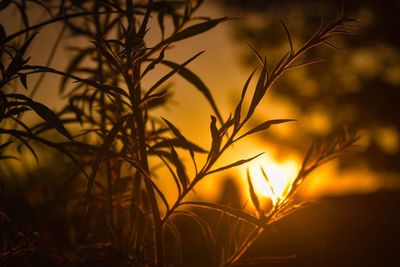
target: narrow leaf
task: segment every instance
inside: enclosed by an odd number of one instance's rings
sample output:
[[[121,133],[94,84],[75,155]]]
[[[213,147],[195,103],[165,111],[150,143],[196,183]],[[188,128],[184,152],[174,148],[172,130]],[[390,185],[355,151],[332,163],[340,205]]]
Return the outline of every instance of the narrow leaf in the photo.
[[[19,78],[21,83],[24,87],[27,91],[28,90],[27,83],[27,79],[26,74],[21,73],[17,74],[19,75]]]
[[[175,42],[195,36],[208,31],[216,26],[220,23],[229,19],[230,18],[224,17],[222,18],[210,20],[202,23],[197,24],[182,30],[182,31],[178,32],[170,37],[163,41],[162,44],[167,44]]]
[[[105,158],[107,156],[107,152],[109,148],[110,148],[116,137],[119,131],[122,129],[125,122],[129,117],[129,115],[124,115],[126,116],[121,117],[115,124],[106,137],[103,143],[99,148],[97,152],[94,160],[92,166],[92,170],[88,180],[86,195],[88,200],[89,196],[94,183],[97,172],[102,162]]]
[[[255,209],[258,214],[261,214],[260,203],[256,193],[255,192],[251,179],[250,172],[249,174],[249,169],[247,169],[247,179],[249,190],[249,194],[253,205]]]
[[[195,55],[187,60],[183,63],[172,70],[155,83],[145,94],[145,96],[149,95],[150,94],[162,84],[175,74],[181,70],[187,65],[203,53],[205,51],[201,51],[203,52],[200,52]]]
[[[221,141],[221,137],[219,134],[219,132],[216,125],[216,117],[211,115],[210,131],[211,133],[212,139],[211,150],[210,148],[209,158],[210,158],[214,155],[220,151]]]
[[[230,216],[243,220],[254,225],[260,226],[261,227],[265,227],[264,223],[260,220],[254,216],[248,213],[241,210],[226,206],[214,203],[202,202],[182,202],[181,205],[187,205],[196,206],[209,209],[216,211],[223,212]]]
[[[54,128],[60,133],[69,139],[72,139],[72,137],[68,131],[66,129],[58,117],[54,112],[44,105],[38,102],[33,101],[29,101],[25,103],[31,108],[48,124]]]
[[[250,118],[253,114],[256,108],[263,97],[266,91],[265,83],[267,71],[266,64],[263,64],[263,68],[261,72],[257,83],[256,88],[254,92],[248,112],[246,116],[246,119]]]
[[[289,31],[287,27],[283,21],[281,19],[280,22],[284,29],[287,36],[290,47],[290,54],[293,55],[294,53],[294,49],[292,39]]]
[[[269,120],[262,123],[258,125],[252,129],[242,135],[235,140],[236,141],[246,136],[262,131],[266,130],[272,125],[284,123],[292,121],[297,121],[293,119],[276,119],[274,120]]]
[[[207,174],[210,174],[222,171],[228,169],[238,166],[242,165],[250,161],[251,161],[256,158],[265,153],[261,153],[257,155],[247,159],[243,159],[235,162],[231,164],[224,166],[208,172]]]
[[[235,110],[234,119],[234,126],[236,130],[238,126],[239,126],[241,117],[241,111],[243,102],[248,88],[250,82],[256,70],[256,68],[250,75],[245,84],[242,90],[242,92],[240,100]]]
[[[184,190],[186,189],[189,183],[189,179],[187,176],[185,168],[183,164],[179,158],[177,153],[173,147],[171,145],[171,155],[172,161],[176,169],[177,175],[180,182]]]
[[[174,139],[169,139],[163,140],[159,142],[152,146],[153,149],[164,148],[171,147],[169,146],[179,147],[184,149],[188,149],[189,146],[193,151],[195,151],[201,153],[207,153],[207,151],[199,146],[195,144],[188,141],[186,142],[188,143],[183,143],[181,139],[177,138],[172,138]]]
[[[222,117],[217,106],[213,97],[212,96],[211,92],[207,86],[205,84],[197,75],[187,68],[183,67],[179,70],[178,74],[180,75],[186,80],[190,83],[202,93],[208,101],[211,106],[213,109],[219,121],[222,123],[223,121]],[[174,69],[178,68],[180,65],[176,63],[167,60],[163,60],[162,63],[167,66]]]

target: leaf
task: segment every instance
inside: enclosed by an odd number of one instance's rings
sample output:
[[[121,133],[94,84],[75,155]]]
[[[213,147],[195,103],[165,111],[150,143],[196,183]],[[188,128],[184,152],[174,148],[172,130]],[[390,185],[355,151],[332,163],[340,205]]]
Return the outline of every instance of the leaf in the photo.
[[[15,142],[13,141],[8,141],[0,145],[0,152],[3,150],[7,149],[5,148],[12,144]]]
[[[67,82],[71,77],[69,75],[76,71],[79,65],[85,58],[86,57],[90,55],[90,53],[94,51],[96,49],[93,47],[88,48],[83,50],[73,58],[69,61],[69,64],[65,72],[68,75],[64,75],[64,76],[61,80],[61,82],[59,88],[59,92],[62,93],[65,91]]]
[[[215,241],[213,237],[212,231],[210,226],[202,217],[191,211],[187,210],[183,211],[184,210],[181,211],[177,210],[179,211],[175,211],[173,214],[177,215],[182,214],[180,215],[184,215],[190,218],[197,224],[201,231],[207,244],[210,246],[211,246],[215,245]]]
[[[44,105],[38,102],[32,101],[32,100],[25,103],[31,108],[48,124],[54,128],[60,133],[70,140],[72,139],[72,137],[68,131],[67,131],[62,123],[54,112]]]
[[[118,133],[123,127],[124,123],[129,119],[130,115],[124,115],[116,122],[105,138],[104,142],[103,143],[99,148],[94,159],[92,166],[92,170],[88,180],[86,195],[87,201],[88,201],[91,190],[92,189],[97,172],[103,160],[106,158],[108,149],[110,148],[116,137]]]
[[[167,221],[165,225],[169,228],[172,235],[174,239],[175,246],[171,250],[173,254],[172,259],[172,265],[178,267],[183,266],[183,253],[181,237],[180,232],[177,226],[171,221]]]
[[[177,138],[173,138],[175,139],[169,139],[163,140],[157,143],[152,146],[153,149],[164,148],[168,147],[169,148],[170,146],[179,147],[184,149],[188,149],[189,147],[194,151],[201,153],[207,153],[207,151],[199,146],[195,144],[188,141],[186,142],[188,143],[183,143],[181,139]]]
[[[157,18],[159,27],[160,27],[161,35],[161,39],[164,40],[165,32],[164,20],[165,16],[165,12],[160,11],[158,14]]]
[[[221,138],[219,134],[219,132],[216,125],[216,121],[217,121],[215,116],[211,115],[210,131],[211,133],[212,139],[212,143],[210,151],[210,153],[215,153],[219,152],[221,143]]]
[[[194,157],[194,153],[192,148],[191,147],[190,143],[180,132],[172,123],[167,120],[163,118],[162,118],[167,125],[174,134],[182,143],[183,144],[185,144],[186,148],[189,149],[190,154],[193,159]]]
[[[141,78],[143,78],[150,70],[154,69],[156,65],[160,63],[164,58],[165,54],[165,50],[169,47],[168,46],[164,48],[163,48],[160,53],[158,57],[157,58],[152,60],[149,65],[147,65],[145,69],[142,73]]]
[[[181,205],[187,205],[196,206],[216,211],[223,212],[232,217],[240,219],[257,226],[264,227],[265,227],[265,224],[260,220],[254,216],[248,213],[238,209],[214,203],[204,202],[182,202]]]
[[[144,16],[137,35],[138,35],[138,37],[143,39],[145,35],[148,22],[149,18],[150,18],[153,6],[153,0],[149,0],[147,4],[147,7],[146,12]]]
[[[179,180],[184,190],[188,188],[187,187],[189,183],[189,179],[187,176],[186,171],[183,164],[179,158],[177,153],[173,147],[171,145],[171,158],[174,165],[175,166],[178,177]]]
[[[0,23],[0,43],[4,42],[3,41],[6,37],[6,33],[4,28]]]
[[[215,242],[215,266],[223,266],[225,262],[229,259],[231,247],[231,240],[230,225],[228,215],[227,215],[223,212],[220,217],[217,228]]]
[[[236,130],[238,126],[239,126],[241,117],[241,110],[244,99],[248,88],[248,86],[256,70],[256,68],[250,75],[245,84],[242,90],[242,92],[240,100],[235,110],[234,119],[234,126]]]
[[[208,172],[207,174],[210,174],[222,171],[228,169],[245,164],[245,163],[249,162],[263,154],[265,153],[259,153],[261,154],[257,154],[257,155],[247,159],[243,159],[230,164],[216,169]]]
[[[182,31],[178,32],[170,37],[163,41],[162,44],[168,44],[182,40],[195,36],[208,31],[216,26],[220,23],[229,19],[228,17],[222,17],[222,18],[210,20],[202,23],[197,24],[182,30]]]
[[[244,137],[258,132],[263,131],[267,129],[271,126],[277,124],[279,124],[293,121],[297,121],[298,120],[290,119],[276,119],[274,120],[269,120],[262,123],[258,125],[244,134],[239,137],[234,141],[236,141]]]
[[[274,197],[275,196],[276,196],[275,190],[274,189],[267,174],[266,173],[263,167],[260,167],[260,169],[264,178],[264,179],[267,183]]]
[[[118,60],[115,55],[113,55],[112,51],[108,51],[104,46],[108,46],[105,40],[99,39],[95,41],[97,42],[91,42],[96,46],[96,50],[108,61],[108,63],[115,68],[115,70],[119,71],[121,70],[119,61]]]
[[[0,127],[0,133],[4,133],[12,135],[19,139],[23,137],[29,138],[53,148],[58,150],[63,153],[75,163],[86,177],[89,177],[86,172],[84,168],[82,167],[81,162],[76,159],[65,147],[63,144],[60,144],[52,142],[44,138],[35,135],[30,132],[21,131],[17,130],[1,129]]]
[[[23,100],[26,102],[20,103],[28,106],[38,114],[47,124],[51,126],[67,138],[71,140],[73,138],[70,134],[65,128],[63,124],[55,113],[46,106],[38,102],[33,101],[32,99],[28,97],[21,94],[7,94],[8,97],[16,98],[17,99]]]
[[[267,70],[266,65],[264,62],[262,70],[257,83],[251,102],[248,112],[246,116],[246,119],[249,119],[253,114],[256,108],[263,97],[264,96],[267,89],[265,85]]]
[[[152,86],[145,94],[145,96],[149,95],[163,83],[176,73],[183,69],[183,68],[199,56],[205,51],[203,51],[198,53],[197,54],[190,58],[180,65],[179,65],[165,75]]]
[[[22,56],[24,55],[27,49],[34,38],[38,33],[39,32],[36,32],[32,34],[24,43],[19,50],[19,52],[21,55]]]
[[[28,90],[27,83],[27,81],[26,74],[21,73],[17,74],[19,75],[19,78],[22,85],[23,85],[26,90]]]
[[[247,183],[248,181],[249,194],[253,205],[257,213],[261,215],[260,203],[256,193],[255,192],[251,179],[249,171],[249,169],[247,169]]]
[[[169,128],[178,139],[182,142],[186,144],[188,144],[188,141],[187,140],[180,132],[171,122],[164,118],[162,118]]]
[[[187,68],[183,67],[179,70],[178,74],[180,75],[186,80],[190,83],[202,93],[206,98],[210,104],[220,122],[222,123],[223,121],[222,117],[212,96],[211,92],[207,86],[205,84],[197,75]],[[167,60],[163,60],[162,63],[167,66],[171,68],[175,69],[179,67],[179,64]]]
[[[281,19],[280,21],[281,25],[282,25],[287,36],[290,47],[290,54],[293,55],[295,50],[294,49],[292,39],[289,31],[287,27],[283,21]]]

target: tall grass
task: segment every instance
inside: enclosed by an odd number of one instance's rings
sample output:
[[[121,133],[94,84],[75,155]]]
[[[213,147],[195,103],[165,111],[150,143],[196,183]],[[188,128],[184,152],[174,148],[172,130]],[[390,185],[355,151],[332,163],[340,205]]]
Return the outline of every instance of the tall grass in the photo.
[[[76,240],[85,256],[78,261],[84,266],[91,266],[101,262],[115,266],[182,266],[182,243],[179,229],[174,220],[174,216],[188,216],[201,227],[204,237],[214,249],[214,266],[230,266],[240,263],[243,254],[268,227],[298,207],[293,197],[297,189],[310,172],[348,148],[355,142],[356,136],[344,130],[330,139],[312,146],[305,157],[303,164],[286,198],[279,200],[268,212],[262,209],[249,175],[248,180],[249,197],[253,207],[253,212],[209,202],[189,201],[187,197],[196,187],[198,183],[211,175],[242,165],[259,156],[234,160],[228,165],[216,167],[218,161],[228,148],[245,138],[292,119],[268,120],[250,129],[248,124],[271,85],[286,71],[319,61],[302,62],[299,58],[317,45],[328,44],[331,36],[349,33],[348,28],[354,20],[345,16],[342,11],[328,21],[322,19],[320,26],[312,37],[300,47],[294,47],[291,35],[283,21],[283,29],[288,39],[288,52],[275,64],[267,64],[267,59],[253,50],[261,65],[251,73],[241,92],[241,97],[230,116],[221,113],[212,93],[202,80],[187,67],[203,52],[194,55],[183,62],[174,62],[167,57],[174,44],[208,31],[229,19],[225,17],[215,19],[193,16],[204,1],[69,1],[51,2],[16,0],[3,2],[1,9],[7,11],[14,5],[20,13],[23,26],[21,30],[8,35],[2,25],[0,29],[1,56],[0,107],[1,160],[18,159],[18,154],[12,153],[14,144],[28,148],[34,156],[38,158],[31,143],[35,141],[60,151],[72,160],[80,170],[79,176],[86,180],[86,188],[69,197],[76,210],[67,212],[81,215],[82,219]],[[171,102],[170,89],[167,82],[176,75],[185,79],[201,92],[213,110],[209,125],[203,126],[210,129],[211,142],[208,148],[202,148],[188,138],[169,120],[155,116],[154,110]],[[55,46],[61,44],[66,32],[72,38],[87,41],[85,46],[68,47],[74,53],[65,72],[47,66],[29,65],[28,48],[35,39],[36,31],[52,23],[63,23],[63,30]],[[41,90],[40,84],[33,90],[27,82],[27,76],[42,74],[62,76],[59,92],[67,97],[67,105],[57,112],[32,99],[31,91]],[[169,172],[172,184],[179,194],[171,203],[168,191],[160,189],[155,178],[155,167],[161,163]],[[188,205],[205,208],[221,214],[218,234],[214,236],[208,222],[196,213],[187,210]],[[38,5],[51,15],[34,26],[29,24],[29,9],[33,5]],[[157,19],[161,35],[159,41],[153,46],[147,46],[149,20]],[[29,242],[23,241],[20,245],[2,247],[1,261],[6,262],[21,256],[11,257],[15,251],[22,251]],[[144,85],[143,80],[154,72],[160,64],[169,70],[150,85]],[[36,125],[27,125],[22,116],[28,109],[34,112],[44,121]],[[45,132],[55,130],[65,141],[48,138]],[[190,156],[191,161],[183,161],[182,150]],[[255,89],[249,88],[255,78]],[[188,168],[192,168],[195,172],[189,175]],[[202,154],[205,160],[199,160]],[[10,239],[3,235],[4,240]]]

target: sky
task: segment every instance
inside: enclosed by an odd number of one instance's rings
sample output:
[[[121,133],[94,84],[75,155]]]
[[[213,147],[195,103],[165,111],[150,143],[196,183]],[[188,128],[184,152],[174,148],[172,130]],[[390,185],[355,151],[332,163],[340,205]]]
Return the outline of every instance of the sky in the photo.
[[[200,57],[190,64],[189,68],[197,73],[210,88],[225,118],[232,112],[243,85],[253,68],[249,66],[244,66],[241,62],[243,50],[248,49],[248,53],[252,54],[245,39],[239,41],[233,37],[233,29],[243,20],[247,21],[252,19],[244,17],[238,20],[229,21],[202,35],[179,43],[175,48],[167,51],[166,57],[177,62],[182,62],[200,51],[206,51]],[[306,151],[298,151],[286,147],[283,149],[272,142],[267,142],[256,139],[235,146],[220,163],[221,164],[252,156],[261,152],[266,152],[259,160],[218,177],[210,179],[199,187],[198,193],[200,197],[216,198],[218,193],[214,188],[219,187],[226,177],[232,177],[240,187],[245,186],[245,178],[246,168],[249,168],[261,194],[271,195],[260,177],[259,168],[264,167],[272,180],[277,180],[277,186],[282,188],[282,181],[289,181],[293,179],[300,166],[302,155]],[[397,180],[387,179],[380,179],[366,167],[350,168],[344,172],[338,171],[338,162],[332,162],[315,172],[304,185],[301,193],[308,198],[355,193],[365,193],[384,188],[394,188],[400,185]],[[159,116],[174,122],[187,137],[204,147],[208,147],[210,143],[209,128],[211,109],[202,95],[186,82],[178,78],[174,82],[174,102],[165,109],[157,110]],[[59,25],[51,25],[40,32],[31,49],[32,59],[32,64],[45,64],[47,60],[46,56],[61,29]],[[298,110],[283,100],[268,94],[263,103],[264,108],[258,111],[263,116],[270,119],[283,118],[297,118]],[[54,108],[58,108],[63,102],[58,93],[58,77],[48,75],[42,85],[45,90],[39,90],[34,98]],[[301,124],[308,123],[319,125],[323,124],[323,117],[311,118],[286,125],[278,125],[276,131],[283,135],[293,135],[302,129]],[[206,1],[205,5],[199,10],[197,16],[206,16],[214,18],[232,15],[231,11],[217,6],[211,1]],[[65,69],[67,61],[64,59],[70,57],[72,53],[59,48],[51,65],[57,69]],[[156,24],[151,23],[148,34],[149,46],[160,32]],[[12,16],[10,12],[6,18],[1,18],[9,28],[15,27]],[[61,48],[65,48],[77,41],[71,40],[63,44]],[[155,75],[143,83],[151,83]],[[166,70],[161,68],[159,74]],[[35,83],[34,79],[27,82]]]

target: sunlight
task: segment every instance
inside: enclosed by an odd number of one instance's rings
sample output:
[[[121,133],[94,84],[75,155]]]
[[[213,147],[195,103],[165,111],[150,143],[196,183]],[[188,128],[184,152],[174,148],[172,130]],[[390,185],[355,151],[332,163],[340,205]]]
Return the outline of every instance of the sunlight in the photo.
[[[265,157],[254,161],[248,166],[254,187],[258,194],[271,199],[273,204],[275,205],[279,199],[283,199],[287,194],[290,188],[292,182],[295,178],[299,167],[296,161],[292,160],[288,160],[279,162],[270,157],[265,159]],[[263,174],[261,169],[262,167],[269,180],[269,184]]]

